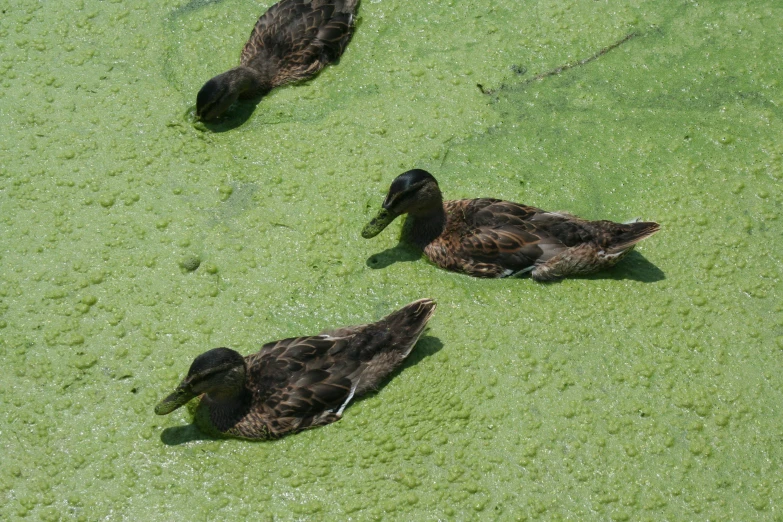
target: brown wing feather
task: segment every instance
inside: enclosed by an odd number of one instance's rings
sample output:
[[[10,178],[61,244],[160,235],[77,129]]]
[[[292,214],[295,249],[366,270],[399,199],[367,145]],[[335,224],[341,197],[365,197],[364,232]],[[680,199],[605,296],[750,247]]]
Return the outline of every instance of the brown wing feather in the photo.
[[[249,65],[255,56],[266,50],[270,52],[292,44],[291,39],[292,29],[296,27],[297,22],[302,23],[302,14],[311,8],[301,0],[283,0],[270,7],[265,13],[260,16],[251,32],[250,36],[242,51],[240,61],[241,65]]]
[[[257,354],[250,357],[258,357],[257,361],[249,361],[248,388],[253,391],[253,403],[260,404],[275,417],[305,417],[315,415],[329,409],[339,407],[347,398],[351,388],[351,380],[349,376],[359,368],[359,361],[344,359],[336,359],[329,353],[338,345],[350,342],[351,337],[333,338],[325,336],[315,336],[287,339],[268,344]]]
[[[356,3],[339,0],[283,0],[273,6],[259,18],[241,55],[241,64],[254,67],[256,61],[273,59],[277,62],[277,72],[272,85],[279,85],[286,82],[308,78],[341,55],[350,39],[353,27],[353,13]]]
[[[334,422],[342,416],[336,412],[346,404],[353,389],[355,398],[377,387],[408,355],[437,305],[430,299],[422,299],[412,303],[374,323],[339,329],[350,333],[291,338],[266,344],[260,351],[245,358],[246,366],[247,409],[239,412],[229,409],[210,411],[210,424],[220,431],[234,436],[255,439],[277,438],[289,433]]]
[[[563,212],[548,212],[537,208],[495,199],[444,201],[448,217],[446,228],[442,235],[425,248],[425,253],[439,266],[481,277],[503,277],[541,265],[570,248],[582,245],[595,254],[606,251],[611,253],[624,250],[658,230],[657,223],[642,223],[622,224],[604,220],[598,221],[588,221]]]
[[[439,265],[480,277],[502,277],[531,267],[546,253],[541,244],[547,244],[546,237],[531,221],[534,216],[545,211],[536,208],[494,199],[445,201],[449,220],[443,235],[426,248],[426,254]],[[548,250],[563,248],[557,241]]]
[[[444,202],[450,218],[445,233],[428,247],[427,254],[439,265],[481,277],[503,277],[527,270],[557,255],[569,247],[582,243],[609,240],[589,222],[564,213],[548,212],[538,208],[495,199],[475,199]]]

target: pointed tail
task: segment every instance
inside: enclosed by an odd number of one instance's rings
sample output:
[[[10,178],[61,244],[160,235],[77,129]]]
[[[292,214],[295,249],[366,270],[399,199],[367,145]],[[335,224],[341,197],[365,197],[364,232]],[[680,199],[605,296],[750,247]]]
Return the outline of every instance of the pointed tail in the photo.
[[[425,328],[428,321],[434,312],[437,304],[430,298],[421,299],[409,304],[385,317],[382,322],[386,323],[388,330],[391,331],[396,339],[396,343],[401,347],[405,347],[403,358],[408,356],[410,352]]]
[[[613,239],[612,243],[608,250],[608,254],[615,254],[631,248],[640,241],[654,234],[660,230],[660,225],[655,222],[635,222],[622,225],[618,233]]]

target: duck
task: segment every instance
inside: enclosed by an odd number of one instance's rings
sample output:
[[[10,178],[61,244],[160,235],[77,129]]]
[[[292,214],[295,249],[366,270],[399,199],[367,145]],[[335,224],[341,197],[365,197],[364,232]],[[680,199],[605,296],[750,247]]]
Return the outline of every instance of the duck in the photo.
[[[237,99],[257,98],[266,94],[274,88],[290,82],[304,80],[313,76],[328,64],[337,60],[343,53],[352,35],[356,10],[359,0],[282,0],[269,8],[258,20],[241,54],[240,65],[212,78],[206,82],[197,94],[196,115],[199,120],[207,122],[214,121],[224,114]]]
[[[226,347],[214,348],[196,357],[192,363],[187,374],[174,391],[155,406],[155,413],[159,415],[169,414],[195,398],[200,399],[195,407],[194,422],[204,433],[214,436],[256,440],[275,439],[310,428],[327,425],[340,419],[350,401],[376,389],[410,354],[436,307],[435,301],[425,298],[413,302],[373,323],[334,329],[315,336],[296,337],[267,343],[256,353],[244,356]]]
[[[617,223],[605,220],[589,221],[565,212],[550,212],[526,205],[490,198],[444,201],[437,181],[428,171],[413,168],[394,179],[379,212],[362,230],[362,236],[368,239],[376,236],[400,215],[407,214],[401,238],[416,246],[429,260],[440,268],[482,278],[501,278],[529,273],[535,281],[555,281],[566,277],[589,274],[612,267],[633,250],[636,243],[656,233],[660,227],[654,222]]]

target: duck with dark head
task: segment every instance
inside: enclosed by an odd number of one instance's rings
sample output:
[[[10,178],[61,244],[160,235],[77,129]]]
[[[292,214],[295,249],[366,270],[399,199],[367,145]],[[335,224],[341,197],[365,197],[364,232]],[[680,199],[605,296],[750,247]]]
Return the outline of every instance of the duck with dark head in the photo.
[[[224,114],[237,99],[248,99],[261,97],[274,88],[290,82],[304,80],[313,76],[328,64],[337,60],[343,53],[352,35],[355,13],[359,0],[282,0],[270,8],[259,18],[241,54],[240,65],[207,81],[197,95],[196,116],[203,121],[214,121]]]
[[[613,266],[631,251],[636,243],[658,231],[659,225],[653,222],[635,222],[623,224],[604,220],[589,221],[564,212],[548,212],[531,206],[490,198],[444,201],[437,180],[427,171],[416,169],[400,174],[393,182],[378,214],[363,228],[362,235],[366,239],[376,236],[400,215],[408,214],[402,237],[422,250],[433,263],[442,268],[478,277],[495,278],[511,276],[530,272],[535,281],[551,281],[570,276],[589,274]]]
[[[258,352],[244,357],[230,348],[215,348],[195,357],[187,375],[175,390],[154,408],[157,415],[169,414],[196,397],[201,398],[195,410],[195,424],[206,434],[251,439],[273,439],[309,428],[326,425],[339,420],[351,400],[377,388],[408,357],[437,306],[431,299],[420,299],[373,323],[335,329],[316,336],[298,337],[268,343]]]

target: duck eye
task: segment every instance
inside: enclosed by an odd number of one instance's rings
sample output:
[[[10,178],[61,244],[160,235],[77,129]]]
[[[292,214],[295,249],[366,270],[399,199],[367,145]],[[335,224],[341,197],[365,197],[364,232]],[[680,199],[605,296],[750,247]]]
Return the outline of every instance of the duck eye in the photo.
[[[390,193],[387,197],[383,204],[383,208],[388,208],[392,206],[397,205],[403,201],[410,198],[410,197],[414,191],[408,190],[404,191],[395,193]]]

